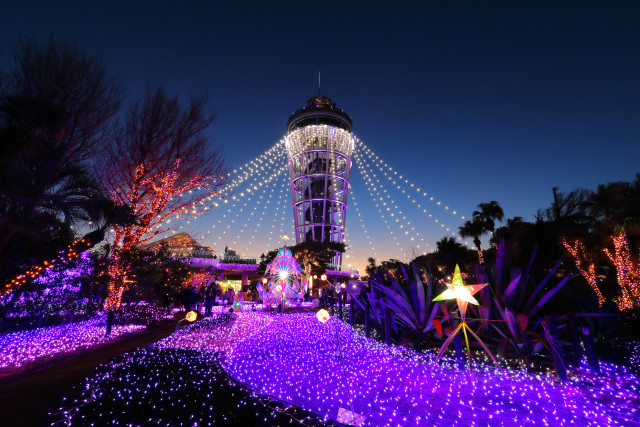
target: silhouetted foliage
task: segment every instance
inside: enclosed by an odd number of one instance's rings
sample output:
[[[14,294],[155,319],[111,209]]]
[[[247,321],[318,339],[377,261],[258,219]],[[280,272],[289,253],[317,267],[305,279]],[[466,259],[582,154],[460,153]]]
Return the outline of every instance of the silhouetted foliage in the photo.
[[[479,210],[473,212],[471,220],[467,220],[463,225],[459,227],[459,235],[464,238],[472,238],[475,246],[480,253],[481,249],[481,244],[480,237],[488,233],[494,234],[496,220],[500,222],[503,220],[504,214],[502,209],[496,200],[491,202],[478,204]]]
[[[442,279],[452,274],[457,263],[464,271],[468,271],[471,265],[478,260],[476,252],[470,249],[452,237],[443,237],[440,241],[436,242],[436,251],[418,257],[413,261],[420,265],[426,266],[436,279]]]
[[[70,158],[63,143],[58,137],[63,121],[61,111],[32,98],[5,97],[0,102],[0,115],[4,124],[0,129],[0,257],[3,261],[0,270],[0,287],[4,285],[28,266],[39,263],[54,256],[75,238],[73,227],[80,225],[90,228],[100,227],[99,237],[103,236],[104,229],[115,221],[130,221],[132,217],[129,210],[113,203],[103,190],[100,184],[86,167]],[[99,236],[95,232],[92,237]]]
[[[137,303],[141,301],[157,304],[162,303],[167,296],[178,294],[184,287],[190,276],[190,269],[188,264],[177,258],[172,257],[165,243],[159,249],[155,251],[138,248],[133,248],[119,253],[130,280],[126,286],[123,296],[123,303]]]
[[[14,46],[0,96],[0,260],[0,287],[30,266],[52,258],[76,237],[74,231],[80,228],[97,229],[90,236],[93,244],[111,223],[133,221],[131,211],[112,202],[93,175],[88,163],[96,147],[102,144],[111,131],[112,119],[119,107],[122,93],[120,86],[107,76],[103,61],[79,50],[73,42],[52,37],[42,44],[32,39],[23,39]],[[17,299],[21,291],[17,289],[13,296]]]
[[[268,264],[272,262],[273,260],[277,255],[279,249],[273,249],[275,250],[268,251],[266,255],[260,257],[260,261],[257,273],[263,275],[265,274]],[[225,248],[225,252],[226,250],[228,248]]]
[[[326,242],[306,241],[289,248],[297,262],[299,263],[304,274],[317,275],[319,276],[325,273],[327,264],[329,264],[336,253],[344,253],[346,249],[345,243],[331,242]]]
[[[72,40],[57,38],[52,35],[46,41],[40,42],[32,38],[23,38],[16,43],[12,50],[12,61],[6,74],[5,95],[23,99],[45,107],[56,113],[56,141],[65,158],[73,162],[90,160],[97,150],[111,134],[113,119],[120,107],[124,92],[120,84],[113,78],[108,75],[105,62],[98,57],[90,55],[78,49],[76,42]]]
[[[375,271],[378,267],[375,258],[371,257],[370,256],[367,260],[368,263],[365,270],[367,276],[371,276]]]
[[[591,193],[584,189],[580,189],[574,190],[568,193],[559,192],[557,187],[553,187],[553,200],[551,206],[546,209],[538,211],[535,216],[538,222],[545,222],[553,224],[553,227],[557,234],[567,238],[576,236],[581,237],[585,235],[591,228],[594,222],[594,218],[590,216],[587,210],[587,202]]]
[[[640,172],[632,182],[617,182],[599,185],[596,192],[592,193],[586,203],[586,209],[593,219],[597,221],[596,228],[600,236],[609,236],[619,232],[622,227],[625,230],[629,239],[637,246],[640,242]]]

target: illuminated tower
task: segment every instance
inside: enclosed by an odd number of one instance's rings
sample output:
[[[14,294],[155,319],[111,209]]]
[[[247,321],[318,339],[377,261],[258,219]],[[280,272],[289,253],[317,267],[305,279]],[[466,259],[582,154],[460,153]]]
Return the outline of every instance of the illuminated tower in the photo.
[[[296,243],[313,240],[320,242],[343,242],[346,216],[352,151],[354,146],[354,138],[352,134],[352,119],[342,110],[337,108],[326,96],[313,96],[308,102],[306,106],[294,112],[287,121],[288,132],[285,138],[288,160]],[[342,262],[338,257],[335,262]]]

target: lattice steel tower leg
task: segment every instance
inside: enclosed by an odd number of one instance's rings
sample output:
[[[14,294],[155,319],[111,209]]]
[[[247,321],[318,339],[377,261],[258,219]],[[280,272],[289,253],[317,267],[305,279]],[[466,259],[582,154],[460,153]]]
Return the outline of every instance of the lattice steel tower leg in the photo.
[[[343,242],[345,228],[352,152],[354,147],[354,138],[352,134],[352,121],[348,114],[337,108],[326,96],[316,96],[309,99],[307,106],[295,111],[287,121],[288,132],[285,138],[288,160],[296,243],[313,240],[319,242]],[[341,254],[333,262],[341,265]]]

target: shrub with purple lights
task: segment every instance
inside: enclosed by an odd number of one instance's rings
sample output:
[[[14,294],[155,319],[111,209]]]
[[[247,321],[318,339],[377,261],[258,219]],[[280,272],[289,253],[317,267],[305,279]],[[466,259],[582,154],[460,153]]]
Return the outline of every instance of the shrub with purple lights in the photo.
[[[105,316],[101,315],[85,321],[58,326],[44,327],[31,330],[8,333],[0,335],[0,369],[12,369],[43,360],[59,355],[94,346],[105,342],[125,334],[141,330],[144,326],[136,325],[115,326],[109,337],[105,337]]]
[[[0,310],[7,321],[3,323],[2,328],[16,330],[55,325],[64,322],[72,322],[94,317],[101,308],[101,293],[93,274],[95,265],[99,261],[95,255],[85,251],[77,258],[63,264],[57,265],[49,269],[12,292],[0,297]]]
[[[169,307],[143,303],[132,304],[123,304],[116,312],[116,323],[121,325],[132,324],[148,325],[169,318],[173,317],[172,311]]]
[[[36,278],[29,281],[11,293],[0,296],[0,314],[4,314],[6,321],[1,324],[2,329],[13,331],[51,326],[63,323],[71,323],[95,317],[102,309],[107,287],[106,277],[108,245],[98,251],[82,253],[78,258],[46,270]],[[132,279],[123,298],[124,302],[116,314],[116,322],[121,325],[134,324],[148,325],[171,316],[171,310],[165,305],[169,300],[170,295],[177,292],[185,278],[189,275],[188,266],[179,260],[173,259],[163,246],[159,252],[144,250],[130,251],[127,259]]]
[[[63,406],[53,415],[52,422],[53,426],[72,425],[206,425],[267,426],[300,425],[315,426],[326,425],[323,419],[305,410],[257,395],[230,377],[221,366],[218,354],[178,349],[138,349],[113,359],[97,368],[96,372],[71,394],[63,399]]]

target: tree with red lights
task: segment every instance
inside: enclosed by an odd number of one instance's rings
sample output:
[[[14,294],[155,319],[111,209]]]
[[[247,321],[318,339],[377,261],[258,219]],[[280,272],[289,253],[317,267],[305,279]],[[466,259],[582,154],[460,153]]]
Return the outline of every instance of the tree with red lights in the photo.
[[[130,206],[138,219],[135,224],[113,227],[114,237],[109,273],[110,277],[109,292],[105,305],[106,310],[118,308],[127,282],[127,273],[119,258],[119,253],[140,245],[163,233],[173,231],[173,224],[201,215],[208,207],[206,202],[219,196],[219,191],[227,182],[228,173],[221,150],[210,146],[205,136],[205,132],[212,122],[214,116],[205,111],[206,101],[204,97],[193,99],[187,107],[181,107],[177,97],[169,97],[163,89],[148,89],[143,99],[130,106],[125,122],[117,131],[112,145],[105,151],[99,166],[101,177],[116,202]]]
[[[598,186],[597,191],[591,195],[588,204],[588,208],[592,216],[599,221],[599,234],[604,237],[604,243],[603,252],[616,268],[616,276],[620,293],[616,302],[622,310],[640,309],[640,265],[638,261],[638,249],[640,242],[640,174],[637,174],[634,182],[616,182]]]

